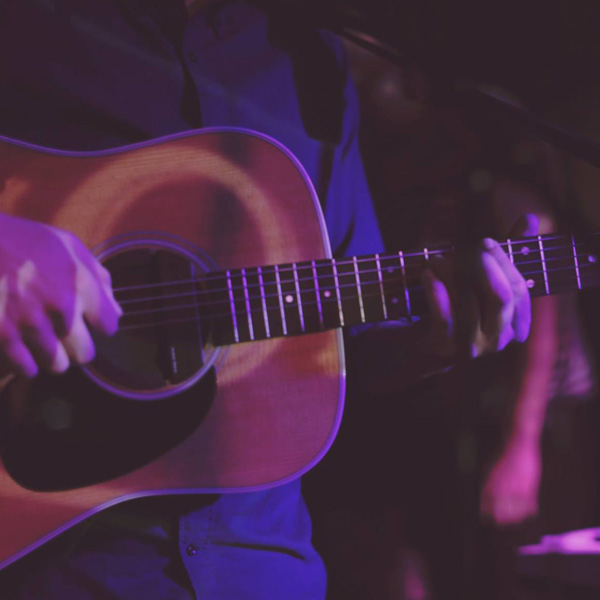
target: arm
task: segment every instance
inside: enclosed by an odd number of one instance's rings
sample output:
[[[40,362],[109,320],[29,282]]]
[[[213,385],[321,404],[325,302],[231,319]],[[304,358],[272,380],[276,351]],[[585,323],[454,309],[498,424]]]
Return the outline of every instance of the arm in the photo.
[[[525,519],[536,515],[538,510],[538,494],[542,468],[541,449],[541,439],[546,410],[550,397],[550,385],[558,344],[556,328],[557,308],[557,297],[541,297],[534,300],[531,335],[527,344],[519,352],[519,362],[522,366],[517,375],[517,387],[513,407],[506,424],[501,451],[492,463],[483,483],[480,506],[482,516],[490,519],[498,525],[506,525],[520,522]]]
[[[510,410],[505,421],[501,448],[490,466],[483,483],[480,502],[481,515],[500,526],[518,523],[538,513],[538,495],[542,469],[541,440],[546,411],[551,395],[551,385],[558,348],[558,297],[537,297],[533,302],[531,334],[526,344],[518,350],[515,362],[516,374],[511,389],[514,395],[508,399]],[[494,194],[495,216],[500,231],[508,231],[507,223],[524,209],[534,210],[538,216],[542,233],[548,233],[554,230],[554,225],[538,195],[530,188],[510,182],[499,182]],[[538,227],[532,227],[525,235],[536,235]]]

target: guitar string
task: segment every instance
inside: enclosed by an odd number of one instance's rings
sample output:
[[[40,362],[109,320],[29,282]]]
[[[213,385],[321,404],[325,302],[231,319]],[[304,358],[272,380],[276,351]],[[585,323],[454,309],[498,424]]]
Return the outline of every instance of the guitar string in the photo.
[[[380,272],[383,274],[403,269],[397,263],[391,266],[379,269],[378,268],[359,271],[359,276],[369,275]],[[164,282],[163,287],[171,287],[175,285],[182,285],[194,283],[205,283],[207,280],[203,278],[191,280],[180,280]],[[168,296],[162,295],[160,296],[149,296],[137,298],[123,299],[122,303],[140,302],[154,300],[160,298],[178,297],[176,295]],[[544,263],[547,264],[560,261],[567,260],[571,263],[573,262],[573,255],[569,257],[557,257],[545,258]],[[404,270],[422,271],[426,262],[419,265],[406,265]],[[541,261],[539,260],[520,261],[514,264],[518,267],[533,264],[537,264]],[[344,272],[338,272],[338,276],[342,277],[345,276],[356,278],[356,273],[353,267],[352,271]],[[314,281],[314,274],[309,277],[298,277],[298,282],[301,283],[309,281]],[[312,265],[303,265],[296,269],[297,272],[310,270],[312,274]],[[248,286],[240,285],[241,286],[232,285],[230,290],[235,291],[247,289]],[[215,293],[229,291],[229,286],[226,288],[214,288],[210,290]],[[157,284],[146,284],[140,287],[146,289],[150,287],[161,287],[161,283]],[[316,278],[324,278],[334,276],[329,274],[321,274]],[[212,280],[216,281],[225,277],[221,271],[220,277],[213,277]],[[246,272],[246,277],[258,277],[258,274],[254,274]],[[195,294],[196,290],[184,294],[184,295]],[[296,277],[293,281],[287,281],[284,283],[295,283]],[[569,269],[574,270],[574,265],[570,264]],[[115,291],[120,291],[124,288],[115,288]],[[275,282],[269,282],[265,285],[271,285]],[[583,266],[587,263],[583,262],[579,267]],[[234,276],[241,277],[241,273]],[[371,262],[376,262],[374,258]]]
[[[197,314],[193,317],[189,317],[181,319],[172,319],[168,321],[162,321],[159,323],[161,326],[173,324],[194,322],[198,323],[200,320]],[[121,331],[153,327],[157,325],[156,321],[131,325],[125,325],[119,328]],[[339,320],[339,314],[336,301],[333,297],[328,304],[335,306],[332,312],[333,316]],[[232,313],[229,312],[218,315],[210,315],[211,319],[224,318],[230,318]],[[250,315],[260,313],[264,316],[264,311],[258,308],[250,310]],[[380,298],[380,294],[366,294],[362,298],[371,298],[376,297]],[[331,327],[322,326],[318,329],[323,330],[339,327],[339,322]],[[399,317],[395,316],[387,318],[390,320],[401,318],[407,318],[409,315],[400,315]],[[311,302],[303,305],[306,306],[316,306],[317,302]],[[422,287],[415,287],[410,290],[413,292],[423,289]],[[311,329],[305,333],[317,332],[317,329]],[[356,297],[350,298],[346,298],[343,300],[350,300],[358,298]],[[384,320],[382,314],[380,318],[373,320]],[[595,283],[600,284],[600,277]],[[398,308],[402,308],[402,304],[398,304]],[[286,337],[281,335],[271,337]],[[265,339],[267,338],[259,336],[260,339]],[[198,308],[194,304],[193,308]],[[280,311],[275,311],[277,315]],[[567,291],[573,288],[568,288]],[[244,341],[251,341],[249,340],[241,340]]]
[[[196,279],[192,279],[180,280],[163,284],[139,284],[134,286],[130,286],[115,288],[115,291],[128,291],[132,290],[156,287],[163,285],[193,283],[200,281],[208,282],[212,280],[216,280],[223,277],[224,270],[216,272],[210,273],[206,276]],[[425,258],[425,256],[448,255],[456,250],[451,247],[442,249],[430,250],[426,252],[412,253],[402,253],[403,259],[416,258]],[[315,262],[327,261],[323,264],[317,264],[317,267],[326,267],[331,266],[335,261],[336,267],[354,266],[354,261],[351,257],[350,259],[317,259]],[[572,254],[573,244],[563,246],[543,249],[547,252],[567,249],[566,259],[572,258]],[[400,252],[393,254],[379,255],[380,261],[398,261]],[[520,256],[526,256],[532,254],[541,254],[539,248],[534,248],[525,253],[521,251],[517,252],[513,252],[513,255]],[[374,254],[369,256],[356,257],[358,263],[374,262],[376,259]],[[296,269],[311,268],[312,264],[305,261],[300,261],[296,263]],[[280,265],[279,272],[282,274],[293,272],[295,267],[283,268]],[[406,268],[421,268],[422,262],[417,265],[406,264]],[[263,269],[274,267],[274,265],[264,265]],[[580,242],[574,246],[582,246],[586,242]],[[257,267],[245,267],[249,270]],[[237,272],[240,269],[232,269]]]
[[[432,256],[450,254],[456,250],[454,246],[447,246],[442,248],[434,248],[418,252],[401,252],[379,255],[380,261],[397,261],[400,253],[404,259],[417,258],[428,258]],[[551,252],[559,250],[567,250],[566,257],[570,258],[574,248],[585,245],[591,237],[600,235],[600,231],[592,234],[586,234],[586,239],[578,242],[572,243],[573,236],[560,235],[542,236],[542,242],[556,240],[567,241],[565,246],[544,247],[544,252]],[[541,254],[539,247],[539,236],[535,236],[498,243],[502,247],[513,247],[521,245],[521,249],[511,253],[515,255]],[[328,261],[326,265],[317,266],[326,266],[334,262],[337,267],[354,266],[354,257],[339,259],[318,259],[314,262]],[[158,286],[162,284],[139,284],[139,285],[116,288],[120,291],[125,291]],[[362,263],[375,261],[375,255],[357,256],[357,262]],[[223,270],[202,278],[202,281],[208,281],[222,277]],[[535,247],[526,253],[522,252],[522,245],[533,243]],[[295,265],[300,265],[300,268],[309,268],[310,264],[305,264],[310,261],[300,261]],[[201,279],[190,279],[178,281],[172,283],[193,283]],[[293,272],[294,266],[284,269],[280,267],[280,273]],[[264,265],[266,269],[275,265]],[[250,269],[257,267],[246,267]],[[405,265],[409,267],[415,265]]]
[[[160,300],[190,296],[197,294],[199,290],[193,290],[185,293],[124,299],[120,301],[121,305],[143,302]],[[361,284],[378,283],[378,281],[366,281],[361,277],[381,272],[387,274],[391,272],[402,271],[402,267],[395,265],[384,269],[373,269],[360,271]],[[232,285],[231,288],[213,288],[208,291],[214,293],[245,290],[258,287],[255,284],[245,285]],[[203,278],[197,280],[170,282],[165,282],[165,285],[187,284],[193,281],[195,283],[201,283],[205,281]],[[338,278],[349,277],[355,280],[357,275],[354,270],[350,272],[338,272]],[[547,269],[547,272],[555,272],[561,270],[566,270],[575,271],[573,264],[562,268]],[[298,277],[298,283],[310,282],[314,282],[315,278],[311,275],[310,277]],[[539,264],[539,260],[519,262],[516,266],[520,267],[533,264]],[[558,258],[548,258],[544,261],[546,265],[550,263],[566,260],[563,256]],[[259,289],[268,285],[275,285],[275,282],[268,282],[258,285]],[[418,266],[413,265],[412,270],[422,271],[423,264]],[[316,278],[320,280],[334,276],[322,274]],[[581,269],[586,266],[590,266],[590,263],[584,263],[577,266]],[[282,283],[295,284],[295,278],[294,281],[287,281]],[[297,270],[300,270],[313,269],[307,266]],[[152,284],[153,287],[161,285],[159,284]],[[247,277],[253,275],[246,273]],[[538,272],[542,274],[543,270]],[[404,271],[408,270],[407,266]],[[521,273],[524,275],[529,273]]]
[[[197,302],[192,305],[188,305],[174,304],[170,306],[155,308],[134,310],[126,311],[124,316],[133,316],[156,312],[165,312],[173,309],[184,308],[206,308],[221,305],[231,307],[231,300],[229,298],[209,302],[203,301]],[[355,283],[349,283],[336,286],[320,286],[321,291],[330,291],[333,289],[338,289],[342,290],[349,289],[353,290],[357,288]],[[564,267],[555,269],[546,269],[546,273],[555,273],[568,271],[572,275],[573,269],[569,267]],[[523,273],[523,277],[534,276],[543,276],[544,270],[537,270]],[[556,288],[562,283],[573,283],[573,277],[570,277],[562,282],[556,280],[552,282],[552,286]],[[160,297],[158,299],[186,298],[190,296],[194,296],[197,294],[193,293],[191,294],[182,294],[178,296]],[[362,286],[366,288],[374,286],[379,287],[379,281],[366,282],[362,281]],[[264,295],[265,299],[281,298],[279,293],[267,294]],[[249,296],[248,301],[262,301],[263,295],[259,296]],[[314,294],[316,291],[316,287],[309,290],[301,290],[301,294]],[[422,286],[407,286],[406,289],[410,292],[418,289],[422,289]],[[359,295],[343,296],[343,300],[358,298]],[[251,285],[246,288],[248,291],[256,289],[260,289],[260,286]],[[595,265],[581,265],[580,271],[584,269],[588,270]],[[399,279],[394,282],[386,282],[386,284],[397,283]],[[291,291],[289,294],[281,294],[282,296],[291,295]],[[245,314],[242,310],[240,314]]]
[[[197,278],[149,284],[137,284],[133,286],[114,287],[113,293],[117,293],[172,286],[200,283],[223,280],[225,271],[219,271]],[[567,252],[564,257],[547,258],[546,262],[553,260],[573,260],[573,249],[583,245],[587,242],[580,242],[572,245],[550,248],[544,248],[545,255],[558,250],[566,250]],[[445,255],[452,253],[453,249],[433,250],[424,253],[402,254],[404,259],[419,257]],[[381,270],[398,269],[403,268],[398,265],[399,255],[381,255],[379,259],[381,263],[394,261],[395,265],[387,266],[383,265]],[[295,266],[278,269],[281,275],[304,269],[312,269],[312,264],[306,264],[305,260]],[[541,254],[540,249],[530,249],[526,254],[521,251],[511,253],[514,258],[525,256],[536,256]],[[336,268],[350,267],[354,269],[354,259],[344,259],[335,261]],[[333,265],[334,259],[320,259],[315,261],[317,268],[327,268]],[[422,270],[424,262],[415,265],[409,263],[404,266],[405,271],[412,270]],[[368,257],[357,257],[357,264],[377,261],[373,255]],[[378,272],[378,268],[360,272],[360,274],[369,274]],[[537,260],[514,262],[517,267]],[[590,253],[581,253],[580,260],[590,255]],[[214,292],[229,291],[225,288],[221,290],[215,288]],[[262,267],[264,271],[273,265],[268,265]],[[238,276],[238,269],[234,269],[234,276]],[[326,260],[325,264],[317,264],[322,260]],[[246,267],[249,271],[257,267]],[[242,285],[233,289],[244,289]],[[324,274],[321,276],[326,277],[331,275]],[[303,280],[314,279],[310,277]],[[254,276],[251,272],[247,275]]]
[[[201,293],[215,294],[213,293],[226,292],[224,288],[214,290],[207,290],[203,292],[196,290],[183,293],[128,299],[120,301],[120,305],[124,308],[128,305],[146,302],[161,301],[194,297]],[[249,291],[249,301],[263,300],[263,291],[269,286],[274,286],[275,283],[262,284],[248,284],[244,286],[232,286],[232,291]],[[522,272],[523,277],[535,277],[536,275],[551,274],[567,271],[575,276],[573,266],[562,267]],[[338,273],[338,279],[351,278],[353,283],[340,284],[337,289],[354,288],[356,287],[356,274],[349,273]],[[202,303],[203,307],[221,303],[230,304],[230,299]],[[379,280],[373,281],[367,281],[361,278],[361,286],[380,285]],[[279,298],[281,294],[264,292],[264,299]],[[335,286],[328,286],[323,283],[323,277],[321,277],[319,287],[325,290],[336,289]],[[317,286],[307,289],[300,289],[301,294],[313,294]],[[579,271],[596,266],[594,262],[578,266]],[[314,285],[314,277],[299,278],[298,283],[310,282]],[[383,285],[393,284],[397,281],[381,280]],[[401,273],[401,267],[394,267],[393,274]],[[537,264],[537,261],[529,261],[519,265]],[[259,290],[259,295],[252,295],[253,290]],[[362,274],[377,273],[376,269]],[[391,269],[386,269],[386,275],[390,274]],[[147,311],[140,309],[138,315]],[[296,283],[288,281],[291,286]],[[555,280],[552,285],[557,285]],[[128,314],[133,314],[133,310]],[[553,262],[550,260],[545,263]]]
[[[165,313],[189,309],[204,309],[222,306],[227,307],[227,311],[219,314],[210,314],[210,318],[231,317],[231,303],[229,299],[210,302],[198,302],[191,304],[174,304],[170,306],[129,311],[125,311],[123,317],[136,317],[141,315]],[[373,297],[382,298],[379,290],[375,293],[369,293],[346,295],[342,297],[342,301],[349,301]],[[236,314],[243,315],[254,313],[264,313],[266,308],[262,306],[249,310],[235,310]],[[557,292],[561,284],[568,284],[571,290],[574,278],[570,277],[561,282],[554,281],[553,286]],[[409,294],[422,290],[424,286],[406,286]],[[317,304],[316,300],[302,301],[302,307],[309,307]],[[379,282],[363,283],[363,288],[379,287]],[[339,285],[337,289],[356,289],[355,285],[349,284]],[[543,275],[544,271],[533,271],[523,274],[524,277],[531,275]],[[266,299],[279,298],[279,294],[265,294]],[[262,300],[262,296],[251,296],[249,302]],[[337,305],[337,298],[324,298],[331,303]],[[267,310],[279,312],[279,305],[275,307],[266,307]],[[567,271],[567,268],[560,268],[549,272]],[[303,293],[315,294],[316,288]],[[285,304],[291,308],[297,306],[297,303]],[[320,288],[325,291],[329,288]]]

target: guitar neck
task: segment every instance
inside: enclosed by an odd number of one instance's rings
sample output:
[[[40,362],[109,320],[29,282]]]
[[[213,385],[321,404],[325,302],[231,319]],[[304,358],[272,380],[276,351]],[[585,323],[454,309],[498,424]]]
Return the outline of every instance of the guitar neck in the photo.
[[[420,274],[434,255],[449,256],[455,252],[453,246],[410,253],[378,254],[339,259],[330,259],[238,269],[209,274],[198,288],[204,296],[204,305],[210,307],[209,317],[219,344],[228,344],[315,332],[363,323],[395,319],[411,319],[428,312]],[[510,239],[501,244],[510,259],[524,277],[532,296],[548,295],[600,286],[600,273],[597,262],[596,235],[571,236],[550,234],[514,240]]]

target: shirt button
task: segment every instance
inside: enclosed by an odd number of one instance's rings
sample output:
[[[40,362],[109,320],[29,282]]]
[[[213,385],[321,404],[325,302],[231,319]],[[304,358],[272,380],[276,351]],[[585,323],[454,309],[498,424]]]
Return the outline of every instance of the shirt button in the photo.
[[[192,556],[194,556],[197,552],[198,551],[197,547],[193,544],[189,544],[186,548],[186,554],[191,557]]]

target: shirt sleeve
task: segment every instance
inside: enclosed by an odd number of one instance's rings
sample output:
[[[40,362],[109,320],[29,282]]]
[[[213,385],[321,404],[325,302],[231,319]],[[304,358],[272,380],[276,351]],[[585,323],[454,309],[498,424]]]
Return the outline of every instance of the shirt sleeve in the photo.
[[[329,233],[334,256],[350,256],[375,253],[383,251],[383,243],[365,174],[359,146],[359,105],[356,91],[350,75],[345,54],[342,53],[342,67],[345,73],[344,109],[341,140],[333,153],[331,174],[324,207],[324,214]]]

